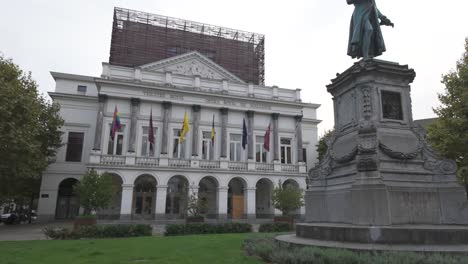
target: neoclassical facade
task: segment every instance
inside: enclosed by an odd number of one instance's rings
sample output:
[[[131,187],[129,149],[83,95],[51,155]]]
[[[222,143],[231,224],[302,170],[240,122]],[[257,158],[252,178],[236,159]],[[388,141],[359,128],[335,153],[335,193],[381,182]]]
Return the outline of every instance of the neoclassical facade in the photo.
[[[52,72],[56,85],[55,91],[48,94],[62,107],[60,113],[66,124],[62,127],[64,145],[58,152],[56,160],[43,175],[38,212],[41,221],[72,218],[79,213],[78,199],[71,189],[91,167],[101,173],[108,173],[112,176],[115,189],[114,202],[106,209],[99,212],[99,217],[113,219],[171,219],[185,217],[184,206],[188,196],[193,195],[206,201],[207,207],[205,213],[208,218],[225,219],[242,219],[269,218],[280,213],[273,208],[271,201],[272,189],[280,183],[306,189],[307,170],[316,162],[317,123],[316,110],[320,105],[302,102],[299,89],[288,89],[255,85],[243,81],[203,55],[195,51],[137,67],[124,67],[104,63],[101,77],[94,77]],[[109,137],[115,107],[119,112],[122,128],[116,132],[114,141]],[[189,120],[189,131],[181,143],[179,136],[185,112]],[[152,116],[155,147],[150,150],[149,133],[150,112]],[[263,145],[268,126],[270,126],[270,148],[268,152]],[[242,148],[243,123],[245,119],[247,127],[247,145]],[[211,132],[214,124],[215,137],[212,143]],[[297,214],[304,213],[302,208]]]

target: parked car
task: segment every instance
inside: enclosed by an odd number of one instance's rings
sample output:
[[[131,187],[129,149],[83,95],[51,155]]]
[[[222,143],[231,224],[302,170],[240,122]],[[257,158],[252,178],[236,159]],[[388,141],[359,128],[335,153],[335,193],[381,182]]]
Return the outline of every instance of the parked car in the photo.
[[[16,212],[12,212],[10,213],[2,214],[0,217],[0,221],[4,223],[5,224],[19,224],[21,220],[20,221],[20,217]]]

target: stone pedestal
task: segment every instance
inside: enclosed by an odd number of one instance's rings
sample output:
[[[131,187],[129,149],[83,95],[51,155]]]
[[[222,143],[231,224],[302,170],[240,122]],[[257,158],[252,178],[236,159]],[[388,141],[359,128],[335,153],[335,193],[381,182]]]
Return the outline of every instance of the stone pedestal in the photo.
[[[441,158],[432,151],[425,140],[425,130],[413,124],[410,93],[410,84],[415,76],[415,72],[406,66],[391,62],[372,59],[359,61],[334,79],[327,89],[333,96],[335,115],[335,131],[327,142],[328,150],[320,164],[309,172],[309,188],[306,192],[306,222],[318,224],[298,224],[297,235],[314,239],[335,239],[331,237],[323,237],[322,234],[330,234],[330,226],[341,241],[354,242],[368,242],[377,241],[381,234],[375,230],[385,230],[385,238],[382,243],[393,243],[397,238],[392,236],[392,231],[397,235],[422,225],[439,226],[436,233],[446,235],[451,233],[447,225],[453,224],[461,225],[468,224],[468,207],[464,188],[457,183],[455,174],[456,170],[456,162]],[[459,241],[468,242],[468,237]],[[430,238],[437,239],[436,234]],[[339,228],[335,225],[344,225]]]

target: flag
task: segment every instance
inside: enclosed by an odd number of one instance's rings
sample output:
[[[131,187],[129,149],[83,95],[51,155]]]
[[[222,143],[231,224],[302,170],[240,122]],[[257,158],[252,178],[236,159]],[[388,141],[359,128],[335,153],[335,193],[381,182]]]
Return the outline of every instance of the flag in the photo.
[[[211,132],[211,144],[214,145],[215,135],[214,119],[215,117],[213,113],[212,127]]]
[[[110,137],[111,135],[111,140],[114,140],[116,132],[121,129],[121,126],[119,113],[116,105],[115,107],[112,124],[111,126]]]
[[[185,135],[189,130],[189,124],[187,112],[185,112],[184,117],[184,119],[182,127],[180,132],[179,141],[181,143],[183,142]]]
[[[152,108],[151,108],[149,124],[148,136],[148,140],[150,144],[150,155],[153,155],[154,151],[154,130],[152,118]]]
[[[264,141],[263,146],[266,151],[269,151],[270,149],[270,124],[269,124],[265,133],[264,137]]]
[[[247,137],[248,133],[247,132],[247,127],[245,121],[245,119],[243,119],[243,126],[242,141],[242,148],[245,149],[245,147],[248,143],[247,142]]]

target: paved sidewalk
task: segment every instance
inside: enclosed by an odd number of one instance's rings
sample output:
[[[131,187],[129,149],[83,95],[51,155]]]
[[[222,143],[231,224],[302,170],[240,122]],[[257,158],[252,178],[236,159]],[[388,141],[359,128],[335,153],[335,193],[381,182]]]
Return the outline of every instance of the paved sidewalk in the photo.
[[[61,222],[57,223],[37,224],[38,223],[28,224],[8,225],[0,224],[0,241],[15,241],[36,240],[45,240],[46,238],[42,231],[44,227],[49,226],[62,226],[71,227],[73,223],[67,222]]]

